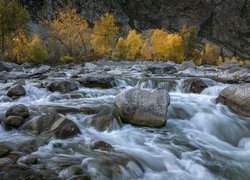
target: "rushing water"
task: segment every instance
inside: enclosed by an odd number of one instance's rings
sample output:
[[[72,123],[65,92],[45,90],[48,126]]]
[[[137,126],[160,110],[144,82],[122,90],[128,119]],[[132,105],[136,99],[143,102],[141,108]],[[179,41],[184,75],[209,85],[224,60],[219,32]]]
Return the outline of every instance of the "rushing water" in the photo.
[[[37,151],[32,153],[40,159],[38,165],[32,165],[34,169],[42,168],[41,164],[47,168],[57,172],[60,178],[65,179],[72,177],[76,170],[89,175],[94,179],[146,179],[150,180],[165,179],[179,179],[183,180],[206,179],[250,179],[250,123],[250,119],[237,115],[230,111],[226,106],[215,103],[215,99],[218,95],[227,85],[208,80],[212,82],[210,87],[206,89],[200,94],[183,93],[182,85],[183,79],[173,79],[175,86],[170,92],[171,101],[168,112],[168,118],[167,125],[160,129],[140,128],[125,124],[122,124],[117,118],[113,123],[111,128],[104,132],[100,132],[90,125],[90,121],[93,115],[72,112],[64,114],[70,119],[74,121],[81,130],[81,134],[70,139],[62,140],[52,138],[46,143],[41,146]],[[134,86],[150,88],[165,88],[159,83],[155,83],[155,80],[147,81],[139,81],[140,74],[136,74],[129,76],[120,78],[117,83],[117,87],[110,89],[92,89],[82,87],[78,90],[68,94],[52,93],[44,89],[37,87],[37,82],[33,80],[26,80],[25,89],[28,91],[26,96],[12,102],[5,96],[6,90],[12,83],[0,84],[0,116],[4,116],[5,112],[10,105],[23,103],[31,109],[34,114],[37,109],[46,106],[53,106],[57,105],[78,108],[85,106],[105,105],[112,109],[115,95]],[[37,139],[37,137],[25,134],[17,130],[6,131],[0,126],[0,143],[4,142],[16,147],[26,143],[30,143]],[[90,150],[89,146],[95,140],[101,140],[113,146],[114,150],[110,152],[98,150]],[[74,99],[70,98],[69,94],[81,94],[82,98]],[[162,80],[171,78],[162,76],[153,78]]]

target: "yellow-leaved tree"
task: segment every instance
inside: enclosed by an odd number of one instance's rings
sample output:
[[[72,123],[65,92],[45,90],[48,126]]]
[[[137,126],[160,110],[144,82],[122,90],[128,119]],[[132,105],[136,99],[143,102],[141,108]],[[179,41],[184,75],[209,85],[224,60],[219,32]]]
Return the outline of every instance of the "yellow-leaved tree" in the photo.
[[[105,56],[110,56],[115,46],[115,39],[117,34],[119,30],[118,26],[116,26],[114,17],[112,14],[106,13],[105,15],[101,17],[101,19],[95,22],[94,25],[93,32],[91,36],[91,43],[95,51],[98,52],[99,55],[102,56],[107,55]]]
[[[47,50],[39,36],[40,35],[34,34],[31,41],[28,46],[28,54],[30,58],[31,61],[36,62],[43,62],[49,59],[49,55]]]
[[[143,44],[140,52],[142,59],[147,60],[151,60],[152,58],[152,47],[149,40],[147,39],[146,39]]]
[[[126,42],[125,42],[127,49],[127,59],[137,59],[139,57],[141,48],[142,46],[142,38],[141,34],[137,33],[135,30],[131,30],[133,31],[130,31],[126,39]]]
[[[54,38],[63,48],[62,52],[62,56],[70,56],[76,58],[84,58],[81,56],[83,56],[89,53],[90,47],[90,31],[89,26],[86,20],[77,13],[76,9],[72,9],[68,7],[66,9],[59,11],[57,18],[55,19],[51,22],[46,21],[45,24],[49,25],[50,31],[50,37]]]
[[[114,52],[114,56],[120,58],[125,59],[127,55],[127,53],[126,40],[125,40],[121,37],[120,37],[117,42],[116,47],[116,51]]]
[[[176,34],[170,34],[164,31],[159,29],[156,29],[152,31],[152,35],[150,39],[150,42],[152,46],[152,55],[154,59],[159,60],[172,60],[176,62],[177,63],[181,63],[184,59],[185,58],[184,54],[183,41],[180,35]]]
[[[29,39],[25,31],[21,29],[19,30],[17,30],[13,38],[12,37],[11,46],[9,49],[8,54],[12,55],[15,60],[19,63],[24,63],[24,62],[29,60],[30,56],[29,58],[28,51]]]
[[[206,64],[212,65],[216,65],[217,63],[217,61],[219,57],[219,52],[218,47],[210,44],[205,44],[205,45],[202,55],[202,62]]]

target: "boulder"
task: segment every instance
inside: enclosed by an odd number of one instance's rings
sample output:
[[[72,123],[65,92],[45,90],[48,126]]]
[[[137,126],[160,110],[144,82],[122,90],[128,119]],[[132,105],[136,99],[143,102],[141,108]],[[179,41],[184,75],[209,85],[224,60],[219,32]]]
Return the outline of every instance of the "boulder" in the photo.
[[[37,134],[45,135],[54,136],[57,138],[59,138],[63,139],[71,137],[80,133],[80,131],[79,129],[74,122],[59,114],[46,114],[48,115],[43,115],[35,118],[29,122],[24,126],[23,130]]]
[[[19,67],[19,65],[11,62],[6,62],[0,61],[0,71],[10,71],[15,68]]]
[[[245,84],[241,85],[233,85],[226,88],[222,91],[216,100],[217,103],[221,103],[228,106],[234,112],[243,116],[250,117],[250,84]]]
[[[1,158],[9,154],[10,150],[11,151],[8,147],[0,145],[0,158]]]
[[[24,118],[20,116],[9,116],[3,119],[5,120],[2,121],[5,126],[10,127],[16,128],[20,127],[23,123],[24,122]]]
[[[172,74],[177,72],[177,70],[174,66],[174,65],[163,63],[156,63],[158,64],[151,65],[145,70],[148,71],[154,74]]]
[[[91,125],[95,127],[96,129],[100,131],[104,131],[108,130],[111,126],[113,122],[114,118],[112,115],[96,115],[96,117],[95,115],[91,121]]]
[[[223,70],[225,70],[237,67],[240,65],[236,62],[234,61],[230,61],[228,62],[224,62],[223,64],[219,65],[219,68]]]
[[[23,156],[19,158],[17,162],[19,163],[17,164],[24,164],[28,165],[33,164],[37,164],[38,160],[38,158],[32,155],[25,155],[27,156]]]
[[[84,71],[87,72],[91,72],[95,71],[99,68],[96,64],[90,63],[85,63],[84,67]]]
[[[9,108],[6,112],[6,117],[13,116],[20,116],[24,118],[28,118],[30,116],[28,108],[24,105],[22,104],[18,104],[20,105],[14,105]]]
[[[180,64],[181,68],[181,69],[186,70],[184,69],[192,68],[196,67],[195,63],[192,61],[183,61],[181,65]]]
[[[208,86],[203,80],[196,78],[190,78],[192,79],[188,79],[184,81],[183,86],[185,92],[190,93],[201,93],[204,89],[208,87]]]
[[[54,92],[58,91],[59,92],[64,92],[64,93],[76,90],[78,89],[78,83],[74,81],[68,80],[57,80],[52,82],[51,82],[46,85],[46,88],[51,91]]]
[[[124,123],[128,123],[137,126],[144,126],[148,127],[157,128],[165,126],[166,122],[167,114],[167,110],[170,103],[170,99],[169,95],[166,90],[156,90],[150,91],[144,90],[137,88],[133,88],[123,92],[117,95],[115,99],[115,105],[117,109],[119,115],[121,119]]]
[[[108,152],[113,151],[113,149],[112,145],[109,144],[103,141],[97,141],[93,142],[90,146],[91,149],[96,150],[107,151]]]
[[[83,78],[79,79],[79,81],[83,86],[93,88],[111,88],[115,85],[115,81],[114,76],[102,71],[100,72],[89,73],[83,76]]]
[[[49,71],[50,71],[51,67],[48,65],[43,65],[37,69],[33,69],[31,73],[32,75],[33,76],[38,75],[42,75]]]
[[[7,97],[8,96],[12,98],[18,98],[22,96],[25,96],[26,95],[26,91],[24,87],[18,84],[16,85],[15,85],[8,89],[7,93]]]

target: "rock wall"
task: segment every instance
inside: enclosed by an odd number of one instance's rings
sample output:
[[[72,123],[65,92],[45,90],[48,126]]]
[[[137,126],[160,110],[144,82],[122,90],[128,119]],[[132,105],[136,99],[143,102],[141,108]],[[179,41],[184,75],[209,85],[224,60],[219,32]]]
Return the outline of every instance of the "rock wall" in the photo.
[[[55,17],[55,10],[63,7],[67,5],[73,6],[75,8],[91,23],[97,19],[106,12],[110,12],[114,14],[119,24],[125,32],[131,27],[140,30],[144,30],[150,28],[163,28],[169,31],[178,31],[184,24],[195,25],[199,28],[199,33],[204,39],[204,41],[211,41],[222,46],[223,46],[232,52],[236,50],[238,55],[246,58],[250,58],[250,0],[167,0],[35,0],[19,0],[21,4],[25,5],[29,11],[33,20],[36,21],[43,18],[51,19],[51,18]]]

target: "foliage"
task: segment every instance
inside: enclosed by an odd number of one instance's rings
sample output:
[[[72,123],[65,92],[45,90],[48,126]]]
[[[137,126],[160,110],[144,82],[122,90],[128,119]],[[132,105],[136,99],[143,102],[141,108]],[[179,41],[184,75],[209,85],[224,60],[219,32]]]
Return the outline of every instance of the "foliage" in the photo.
[[[60,56],[60,61],[63,63],[72,63],[74,60],[74,58],[70,56],[62,56],[61,58]]]
[[[76,11],[76,9],[70,9],[69,7],[65,9],[60,11],[59,10],[58,16],[56,19],[51,22],[46,21],[45,24],[47,24],[50,28],[50,36],[56,40],[63,48],[63,54],[69,55],[73,57],[78,57],[89,52],[90,50],[90,43],[89,45],[90,37],[90,29],[89,29],[87,21],[79,15]]]
[[[6,42],[8,37],[14,32],[18,29],[23,29],[28,21],[28,18],[27,13],[24,8],[23,8],[17,3],[13,0],[0,0],[0,33],[1,49],[2,55],[4,55],[6,47]]]
[[[128,35],[125,43],[127,48],[127,59],[135,59],[139,57],[140,50],[142,46],[142,39],[141,34],[138,34],[135,30],[131,30],[133,31],[130,31]]]
[[[191,26],[189,27],[185,25],[186,26],[183,26],[179,34],[180,34],[181,38],[182,36],[184,50],[185,54],[184,56],[188,59],[193,59],[195,57],[196,53],[196,49],[199,47],[200,39],[198,36],[198,32],[196,27],[195,26]]]
[[[120,37],[117,42],[116,47],[116,51],[114,52],[114,56],[116,57],[125,59],[127,55],[127,53],[126,40],[125,40],[121,37]]]
[[[205,44],[205,45],[202,56],[202,61],[204,64],[215,65],[217,64],[217,60],[219,57],[219,52],[217,47],[213,45],[209,44]]]
[[[34,34],[31,41],[28,46],[28,54],[30,58],[33,62],[43,62],[49,59],[49,57],[48,52],[46,48],[43,44],[42,40],[40,39],[39,35],[35,34]]]
[[[150,42],[152,46],[152,55],[154,59],[159,60],[173,60],[178,63],[181,63],[184,59],[184,55],[183,42],[181,37],[177,34],[170,34],[162,30],[156,29],[157,30],[153,30],[152,35],[150,39]]]
[[[17,30],[17,31],[14,36],[11,42],[11,45],[9,54],[10,54],[15,57],[13,58],[16,59],[18,63],[22,63],[28,60],[29,58],[28,51],[29,39],[25,32],[26,31],[21,30]]]
[[[152,49],[150,43],[148,39],[146,39],[143,44],[140,52],[142,58],[146,60],[148,60],[152,59]]]
[[[95,22],[94,25],[91,41],[91,43],[96,52],[98,52],[101,56],[105,55],[110,56],[115,45],[115,38],[119,30],[118,26],[116,26],[115,21],[113,15],[107,13],[103,16],[102,16],[100,20]]]

